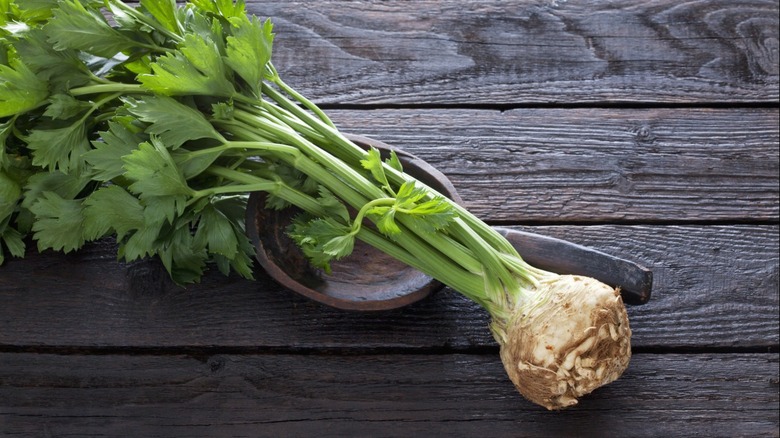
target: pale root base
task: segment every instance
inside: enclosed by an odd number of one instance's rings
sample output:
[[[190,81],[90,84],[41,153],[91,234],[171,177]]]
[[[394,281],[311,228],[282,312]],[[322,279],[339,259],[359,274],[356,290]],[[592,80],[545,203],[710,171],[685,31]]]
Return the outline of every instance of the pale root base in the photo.
[[[501,346],[500,355],[510,379],[524,397],[551,410],[561,409],[577,404],[577,399],[599,387],[617,379],[627,367],[631,356],[630,341],[631,332],[625,307],[618,291],[591,278],[566,275],[547,282],[540,287],[548,298],[541,303],[519,311],[506,327],[506,342]]]

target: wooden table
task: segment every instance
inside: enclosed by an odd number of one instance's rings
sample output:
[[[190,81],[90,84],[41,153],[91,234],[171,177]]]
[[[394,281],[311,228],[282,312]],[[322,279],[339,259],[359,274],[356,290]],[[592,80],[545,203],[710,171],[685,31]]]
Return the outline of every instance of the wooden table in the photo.
[[[292,2],[249,2],[249,11],[276,21],[275,61],[286,81],[324,107],[345,132],[367,135],[413,152],[448,175],[471,210],[491,224],[539,232],[586,245],[651,267],[656,277],[651,302],[628,309],[634,334],[632,365],[620,380],[583,399],[578,407],[554,414],[521,399],[505,376],[484,310],[447,288],[404,309],[366,314],[334,310],[292,294],[259,270],[255,282],[210,273],[199,286],[174,287],[156,261],[117,264],[112,242],[93,244],[74,254],[28,251],[24,260],[12,260],[0,269],[0,436],[212,436],[648,436],[778,436],[778,1],[488,1]]]

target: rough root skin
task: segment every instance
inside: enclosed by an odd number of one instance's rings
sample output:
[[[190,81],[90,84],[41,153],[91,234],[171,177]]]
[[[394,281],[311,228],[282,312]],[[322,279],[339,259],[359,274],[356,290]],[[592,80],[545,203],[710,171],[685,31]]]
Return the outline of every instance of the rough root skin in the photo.
[[[577,404],[577,399],[601,386],[616,380],[627,367],[631,356],[630,340],[631,332],[626,311],[618,290],[612,288],[591,278],[565,275],[544,282],[540,287],[540,296],[547,296],[544,301],[520,309],[511,320],[507,322],[505,336],[506,342],[501,345],[500,355],[508,375],[521,394],[528,399],[551,410],[561,409]]]

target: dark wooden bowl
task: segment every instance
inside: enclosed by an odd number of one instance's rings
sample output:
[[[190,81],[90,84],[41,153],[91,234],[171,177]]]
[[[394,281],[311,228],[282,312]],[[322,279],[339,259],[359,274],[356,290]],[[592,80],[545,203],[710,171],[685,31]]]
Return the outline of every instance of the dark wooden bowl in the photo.
[[[341,260],[332,262],[332,273],[328,274],[310,265],[301,251],[287,234],[288,227],[300,210],[293,207],[278,211],[264,209],[266,193],[259,192],[250,194],[247,210],[247,233],[256,248],[256,258],[269,275],[282,285],[313,300],[341,309],[366,311],[395,309],[418,301],[442,287],[439,282],[362,242],[357,241],[353,253]],[[383,143],[366,137],[350,135],[349,138],[359,146],[368,149],[373,146],[386,155],[391,150],[395,151],[403,165],[404,171],[457,202],[461,201],[450,181],[440,172],[422,160],[408,153]]]

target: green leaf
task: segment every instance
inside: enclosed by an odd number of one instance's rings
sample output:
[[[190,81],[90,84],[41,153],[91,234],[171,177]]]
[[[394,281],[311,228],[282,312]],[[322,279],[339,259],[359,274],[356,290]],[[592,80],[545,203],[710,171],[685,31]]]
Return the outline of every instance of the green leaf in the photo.
[[[337,259],[343,258],[353,252],[355,239],[353,234],[344,235],[335,237],[329,240],[322,246],[322,250],[327,254]]]
[[[179,33],[178,21],[176,17],[176,4],[175,0],[141,0],[140,3],[142,8],[149,12],[163,27],[175,33]]]
[[[398,235],[401,231],[395,220],[396,208],[383,206],[381,207],[375,207],[368,211],[369,215],[378,217],[375,219],[376,225],[380,232],[388,236]]]
[[[12,133],[14,126],[14,119],[10,119],[4,123],[0,123],[0,170],[4,169],[10,166],[10,162],[11,160],[6,150],[7,146],[6,144],[9,138]]]
[[[211,204],[202,210],[198,223],[198,227],[195,236],[195,240],[208,248],[208,252],[214,254],[219,254],[231,260],[239,253],[238,243],[239,244],[233,224],[224,213],[220,211]]]
[[[52,89],[65,91],[69,88],[87,84],[92,78],[88,68],[83,64],[75,50],[55,50],[47,41],[46,36],[41,28],[34,28],[24,34],[24,37],[14,41],[13,45],[21,60],[41,79],[50,83]]]
[[[262,22],[256,17],[250,17],[244,16],[230,20],[234,27],[232,36],[227,37],[226,62],[229,67],[248,83],[257,96],[260,96],[261,84],[266,74],[266,64],[270,61],[271,57],[273,39],[272,24],[270,20]]]
[[[40,172],[30,176],[24,189],[24,197],[22,201],[22,207],[30,209],[31,205],[39,199],[45,192],[53,192],[65,199],[73,199],[81,193],[91,180],[83,175],[65,174],[59,171],[53,172]]]
[[[26,139],[28,146],[32,151],[34,165],[48,168],[51,171],[59,169],[66,173],[72,169],[79,169],[83,162],[83,154],[90,150],[90,146],[85,125],[82,120],[78,120],[70,125],[61,128],[51,129],[38,129],[31,131]]]
[[[18,183],[1,169],[0,170],[0,224],[16,210],[17,204],[21,197],[22,190]]]
[[[20,18],[27,23],[40,23],[51,18],[52,14],[52,9],[51,0],[24,0],[19,2],[21,5],[19,6],[20,12]],[[15,4],[12,0],[10,3]]]
[[[390,150],[390,156],[389,158],[385,160],[385,163],[392,168],[400,172],[403,172],[403,167],[397,154],[394,150]]]
[[[12,0],[0,0],[0,26],[6,24],[9,18],[17,14],[18,12],[18,7],[14,4]]]
[[[245,233],[237,234],[239,245],[239,252],[234,258],[230,260],[230,267],[241,276],[247,279],[254,279],[253,270],[253,260],[255,253],[255,247]],[[224,256],[216,255],[215,258],[218,259]]]
[[[152,74],[140,74],[137,79],[149,90],[165,95],[187,95],[191,94],[226,97],[232,97],[235,92],[233,85],[226,76],[224,63],[218,48],[213,41],[190,33],[186,35],[183,43],[179,45],[179,50],[160,57],[151,65]]]
[[[319,195],[317,199],[318,203],[322,206],[328,216],[332,218],[339,218],[343,224],[348,224],[350,219],[348,210],[345,204],[324,186],[319,186]]]
[[[55,50],[65,50],[72,49],[79,50],[107,58],[111,58],[119,52],[135,48],[138,44],[112,28],[100,12],[93,9],[87,9],[79,1],[69,0],[60,0],[58,4],[58,8],[54,11],[52,19],[43,28]]]
[[[402,210],[402,213],[414,218],[420,227],[427,231],[431,232],[445,228],[449,225],[456,216],[456,214],[449,200],[441,196],[435,196],[430,199],[428,190],[424,187],[416,187],[415,181],[406,181],[399,189],[396,200],[396,207]]]
[[[174,281],[178,284],[182,284],[191,283],[199,281],[203,273],[207,256],[206,250],[196,242],[190,231],[188,226],[180,226],[175,229],[168,239],[165,246],[158,251],[160,258]]]
[[[125,124],[115,121],[109,121],[109,131],[104,131],[99,133],[102,141],[97,141],[91,142],[94,148],[83,155],[84,160],[92,166],[93,173],[92,178],[101,181],[109,181],[125,173],[123,157],[130,154],[137,149],[140,143],[146,141],[146,137],[137,132],[132,131]]]
[[[373,147],[367,152],[366,157],[360,161],[361,165],[366,169],[370,171],[374,179],[381,184],[383,188],[391,192],[389,183],[385,174],[381,157],[380,151]]]
[[[83,202],[84,207],[83,212],[84,219],[83,232],[85,239],[92,240],[105,236],[113,232],[117,234],[117,239],[122,240],[130,231],[137,230],[144,226],[144,210],[139,200],[121,187],[113,185],[111,186],[103,187],[89,195]]]
[[[131,261],[156,254],[159,248],[158,237],[163,224],[162,222],[155,224],[146,224],[138,230],[130,234],[128,238],[120,243],[117,253],[119,258],[127,261]]]
[[[144,207],[144,221],[147,226],[150,224],[173,224],[177,217],[182,216],[185,210],[187,197],[183,196],[147,196],[142,199],[142,204]]]
[[[134,182],[128,187],[131,191],[144,197],[167,196],[188,196],[194,193],[187,185],[182,173],[163,144],[153,137],[150,142],[141,143],[138,148],[129,155],[122,157],[126,171],[125,175]]]
[[[134,9],[131,11],[127,9],[125,4],[120,0],[106,0],[106,5],[112,19],[117,25],[117,27],[127,30],[139,31],[148,33],[153,30],[149,24],[144,22],[139,18],[140,13]]]
[[[83,220],[81,200],[64,199],[54,192],[44,192],[40,198],[30,208],[36,219],[33,225],[34,238],[38,241],[38,250],[42,251],[49,248],[62,251],[66,253],[80,248],[85,242],[81,226]]]
[[[145,132],[157,136],[161,142],[171,149],[175,149],[188,141],[203,138],[212,138],[218,140],[222,138],[202,113],[196,109],[179,102],[173,98],[164,96],[147,96],[141,99],[128,98],[124,99],[126,109],[141,120],[149,124]]]
[[[217,26],[220,20],[215,20],[210,17],[203,11],[189,5],[179,9],[177,16],[183,27],[186,33],[192,33],[202,38],[209,39],[216,42],[223,39],[221,26]]]
[[[404,208],[413,208],[414,204],[415,203],[425,198],[429,192],[423,187],[416,187],[414,179],[403,183],[399,189],[396,196],[396,204]]]
[[[4,65],[0,64],[0,117],[10,116],[24,113],[40,105],[48,95],[48,88],[46,83],[38,78],[33,71],[28,68],[22,61],[17,58],[11,58],[8,65]]]
[[[130,61],[124,63],[124,67],[129,71],[137,75],[146,74],[152,74],[151,66],[152,62],[149,55],[145,55],[137,59]]]
[[[1,223],[0,226],[0,265],[2,265],[5,259],[3,251],[3,243],[12,257],[23,257],[24,255],[26,246],[23,240],[23,236],[20,232],[6,224],[4,227]]]
[[[347,239],[340,239],[350,234],[351,229],[324,219],[295,220],[288,234],[301,249],[304,254],[314,266],[324,269],[326,273],[331,274],[330,261],[338,257],[346,256],[351,249]]]
[[[46,116],[56,120],[66,120],[76,116],[92,108],[92,103],[79,100],[68,94],[59,93],[50,97],[48,106],[44,112],[44,116]]]
[[[229,121],[234,119],[234,107],[232,102],[219,102],[212,105],[212,116],[216,119],[220,120]]]
[[[246,206],[248,195],[233,195],[211,198],[211,202],[214,208],[223,214],[230,222],[233,229],[233,233],[237,240],[237,252],[231,259],[219,254],[213,254],[213,258],[217,264],[220,271],[227,275],[231,269],[243,277],[249,279],[253,279],[253,260],[255,253],[255,248],[253,244],[249,239],[245,231],[245,224]]]
[[[245,2],[242,0],[238,0],[234,2],[231,0],[191,0],[192,4],[205,11],[228,18],[233,17],[240,17],[245,16]]]
[[[436,198],[418,205],[413,208],[409,214],[412,218],[418,222],[424,231],[431,232],[446,228],[457,216],[451,204],[444,198],[440,197]]]
[[[183,149],[179,149],[170,154],[182,172],[184,178],[188,180],[202,173],[220,157],[223,151],[222,150],[194,151],[190,151]]]

